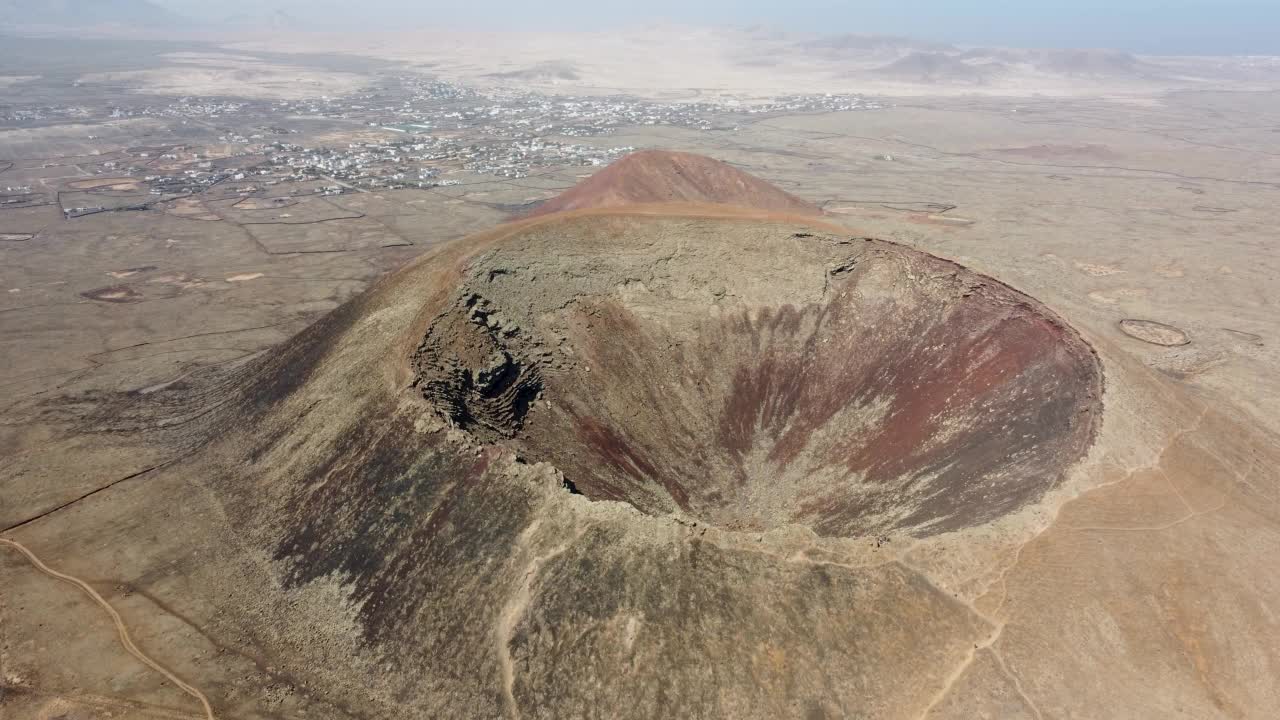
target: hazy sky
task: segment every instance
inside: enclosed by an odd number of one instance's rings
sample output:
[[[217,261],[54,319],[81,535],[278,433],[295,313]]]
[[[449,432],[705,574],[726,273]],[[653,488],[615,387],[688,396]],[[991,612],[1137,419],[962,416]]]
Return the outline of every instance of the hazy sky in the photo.
[[[220,20],[240,13],[255,14],[279,8],[300,21],[335,27],[366,27],[372,29],[401,29],[425,26],[458,27],[599,29],[657,21],[738,26],[762,24],[789,30],[897,34],[964,44],[1052,47],[1111,47],[1149,53],[1280,53],[1280,0],[907,0],[546,0],[227,0],[155,0],[188,15]]]

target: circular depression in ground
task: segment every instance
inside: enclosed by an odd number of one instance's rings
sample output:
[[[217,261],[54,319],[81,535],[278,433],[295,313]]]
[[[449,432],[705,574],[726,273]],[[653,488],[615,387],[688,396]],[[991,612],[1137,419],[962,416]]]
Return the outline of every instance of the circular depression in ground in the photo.
[[[1171,325],[1150,320],[1125,318],[1118,323],[1123,333],[1131,337],[1147,343],[1167,347],[1175,347],[1190,344],[1190,339],[1185,332]]]
[[[517,235],[471,262],[455,297],[432,322],[413,360],[422,394],[440,414],[484,440],[512,443],[526,460],[552,462],[575,490],[595,500],[619,500],[650,514],[677,513],[728,529],[759,531],[799,522],[828,537],[896,532],[925,535],[983,524],[1041,499],[1087,451],[1100,418],[1101,371],[1096,357],[1079,335],[1037,301],[990,278],[935,257],[890,243],[836,237],[768,224],[721,220],[595,219],[558,222]]]

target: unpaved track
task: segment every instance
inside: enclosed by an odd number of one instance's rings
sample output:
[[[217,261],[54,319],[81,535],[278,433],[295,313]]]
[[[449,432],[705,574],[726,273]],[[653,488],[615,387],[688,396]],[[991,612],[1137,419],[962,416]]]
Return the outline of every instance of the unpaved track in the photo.
[[[25,556],[27,560],[45,575],[74,585],[86,593],[107,612],[115,626],[121,643],[127,651],[145,665],[159,673],[179,688],[199,701],[203,708],[207,720],[215,720],[215,716],[207,698],[199,689],[183,681],[172,672],[142,652],[132,641],[120,615],[98,592],[85,582],[75,577],[61,573],[49,567],[30,550],[18,542],[7,538],[0,538],[0,544],[10,546]]]

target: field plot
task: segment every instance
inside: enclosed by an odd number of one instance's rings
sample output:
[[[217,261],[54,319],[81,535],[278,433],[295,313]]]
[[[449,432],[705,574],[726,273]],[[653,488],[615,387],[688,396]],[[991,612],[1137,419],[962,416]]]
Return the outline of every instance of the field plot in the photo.
[[[0,232],[22,234],[34,234],[61,218],[62,215],[58,207],[51,203],[44,203],[36,205],[23,207],[7,207],[0,205]]]
[[[250,198],[233,202],[224,200],[208,203],[211,208],[227,221],[246,226],[275,225],[306,225],[344,219],[359,219],[363,215],[345,210],[323,198],[306,197],[277,199],[269,198]]]
[[[376,194],[358,193],[329,199],[332,203],[349,211],[363,214],[416,245],[425,245],[462,237],[477,228],[488,226],[501,222],[509,217],[505,209],[486,203],[446,197],[434,193],[408,190],[397,190]]]
[[[301,200],[291,197],[247,197],[231,204],[229,210],[239,212],[262,210],[277,210],[299,204]]]
[[[351,218],[347,218],[307,223],[263,223],[246,225],[245,229],[271,254],[339,252],[412,245],[412,243],[396,234],[382,224],[368,218]]]
[[[196,198],[178,198],[161,206],[165,212],[176,217],[202,221],[221,221],[222,217],[209,209],[205,203]]]
[[[60,192],[57,197],[64,212],[75,214],[97,211],[109,211],[133,209],[142,209],[161,199],[146,192],[132,192],[109,190],[94,190],[81,192]]]
[[[12,128],[0,129],[0,160],[14,160],[32,158],[54,158],[72,156],[90,156],[96,152],[101,153],[122,149],[142,135],[166,135],[170,126],[157,120],[140,118],[123,121],[109,125],[93,124],[78,124],[33,128]]]
[[[136,193],[144,188],[142,181],[134,178],[122,177],[118,178],[96,178],[84,180],[79,180],[68,182],[65,187],[69,190],[127,193]]]

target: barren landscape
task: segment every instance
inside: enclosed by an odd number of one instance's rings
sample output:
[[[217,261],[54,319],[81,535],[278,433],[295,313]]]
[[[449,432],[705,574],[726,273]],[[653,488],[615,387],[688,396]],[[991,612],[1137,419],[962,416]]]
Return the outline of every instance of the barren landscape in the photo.
[[[1280,61],[1261,57],[1204,58],[947,46],[895,38],[659,28],[620,34],[278,35],[184,40],[1,38],[0,97],[0,712],[12,718],[655,718],[1270,718],[1280,703],[1280,312]]]

